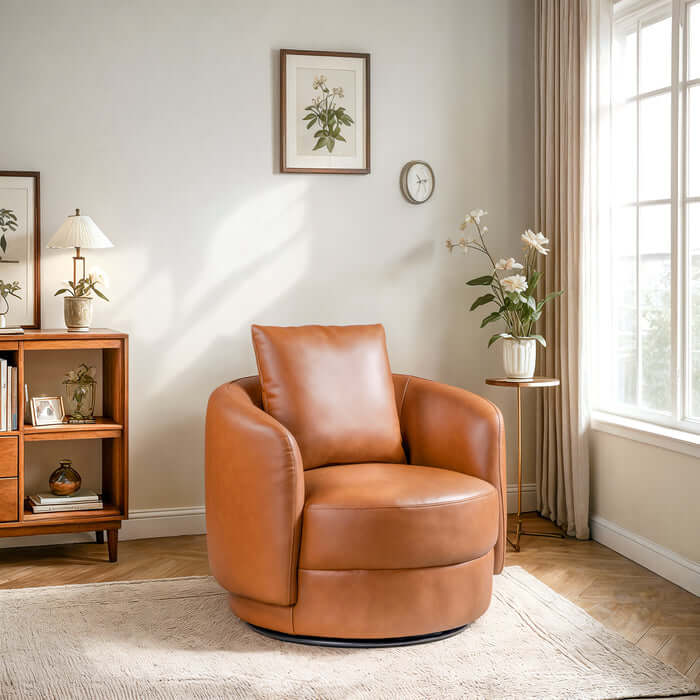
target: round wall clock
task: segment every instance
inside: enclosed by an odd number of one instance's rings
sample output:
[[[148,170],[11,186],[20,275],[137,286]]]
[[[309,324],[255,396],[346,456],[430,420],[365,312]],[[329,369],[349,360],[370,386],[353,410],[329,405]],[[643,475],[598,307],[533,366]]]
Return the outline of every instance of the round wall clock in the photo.
[[[407,162],[402,169],[400,177],[400,181],[402,192],[407,201],[413,204],[421,204],[425,202],[432,196],[435,185],[435,179],[433,171],[431,167],[427,162],[415,160]]]

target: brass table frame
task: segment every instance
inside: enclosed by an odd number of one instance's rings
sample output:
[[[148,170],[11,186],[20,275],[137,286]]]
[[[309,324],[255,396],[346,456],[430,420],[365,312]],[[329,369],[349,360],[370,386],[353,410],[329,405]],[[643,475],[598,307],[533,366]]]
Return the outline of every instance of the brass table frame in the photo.
[[[488,378],[484,381],[487,385],[505,387],[516,388],[517,408],[517,464],[518,480],[517,503],[517,515],[513,541],[508,537],[509,531],[506,536],[507,541],[516,552],[520,552],[520,536],[534,536],[556,538],[564,538],[565,534],[561,532],[551,533],[535,532],[523,530],[523,522],[521,517],[522,499],[522,421],[521,388],[532,388],[555,387],[560,385],[560,380],[556,378],[537,376],[530,379]]]

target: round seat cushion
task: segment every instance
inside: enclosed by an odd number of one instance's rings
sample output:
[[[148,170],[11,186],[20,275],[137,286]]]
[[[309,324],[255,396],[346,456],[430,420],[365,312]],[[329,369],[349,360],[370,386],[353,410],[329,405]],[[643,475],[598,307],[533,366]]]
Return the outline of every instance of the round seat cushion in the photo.
[[[305,495],[299,568],[317,570],[354,570],[406,569],[444,566],[470,561],[481,557],[493,548],[498,537],[499,501],[495,487],[481,479],[441,468],[404,464],[365,463],[329,466],[305,471]]]

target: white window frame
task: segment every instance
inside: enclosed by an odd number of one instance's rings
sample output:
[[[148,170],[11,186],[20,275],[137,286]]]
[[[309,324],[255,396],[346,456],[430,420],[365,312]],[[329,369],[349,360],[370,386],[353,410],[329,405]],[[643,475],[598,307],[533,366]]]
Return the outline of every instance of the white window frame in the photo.
[[[686,215],[689,203],[700,202],[700,196],[688,197],[686,192],[688,172],[685,156],[687,151],[688,88],[700,84],[700,77],[688,81],[688,33],[686,29],[690,7],[700,4],[700,0],[622,0],[615,8],[613,33],[631,27],[637,28],[637,55],[636,59],[637,89],[634,96],[625,101],[639,103],[643,98],[671,93],[671,198],[640,203],[638,181],[635,200],[629,203],[637,212],[637,233],[640,207],[656,204],[671,204],[671,361],[672,405],[670,414],[650,410],[638,405],[612,403],[609,392],[610,378],[605,369],[610,361],[605,344],[601,344],[598,364],[599,369],[593,403],[598,410],[593,412],[593,428],[639,440],[644,433],[654,436],[641,441],[700,456],[700,417],[690,417],[692,375],[689,296],[690,264]],[[672,20],[671,86],[639,94],[641,27],[670,15]],[[612,281],[610,261],[600,261],[600,273]],[[637,181],[639,177],[639,109],[637,105]],[[639,255],[637,250],[637,313],[640,314],[639,293]],[[607,316],[608,330],[612,329],[610,316],[600,307],[601,319]],[[641,351],[639,320],[637,326],[637,353]],[[605,291],[599,284],[598,299],[606,299]],[[640,381],[638,377],[637,395],[639,404]],[[638,358],[638,373],[642,370]]]

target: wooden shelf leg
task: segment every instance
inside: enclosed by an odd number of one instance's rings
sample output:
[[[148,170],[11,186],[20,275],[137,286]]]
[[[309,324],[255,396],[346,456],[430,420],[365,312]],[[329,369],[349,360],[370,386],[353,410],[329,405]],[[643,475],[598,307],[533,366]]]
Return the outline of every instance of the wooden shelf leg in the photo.
[[[109,562],[116,562],[118,555],[118,529],[111,529],[107,531],[108,542],[108,546]]]
[[[95,532],[96,542],[98,544],[104,544],[104,531],[102,530],[98,530]]]

